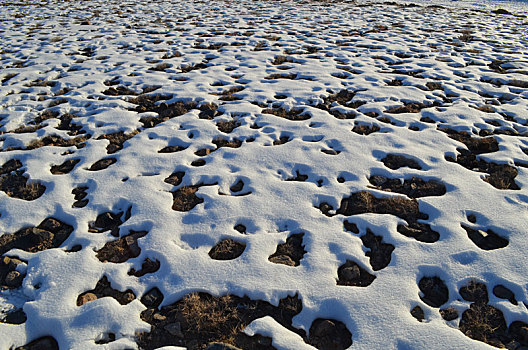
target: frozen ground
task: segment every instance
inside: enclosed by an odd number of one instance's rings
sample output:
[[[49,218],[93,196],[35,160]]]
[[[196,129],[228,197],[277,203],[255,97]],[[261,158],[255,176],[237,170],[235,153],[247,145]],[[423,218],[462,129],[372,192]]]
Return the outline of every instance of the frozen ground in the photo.
[[[104,1],[15,3],[3,1],[0,10],[0,233],[0,320],[0,349],[16,348],[30,342],[51,349],[121,349],[178,346],[203,349],[211,341],[229,342],[245,349],[383,349],[448,349],[528,346],[527,282],[528,216],[528,21],[524,9],[509,15],[478,9],[343,2],[195,1]]]

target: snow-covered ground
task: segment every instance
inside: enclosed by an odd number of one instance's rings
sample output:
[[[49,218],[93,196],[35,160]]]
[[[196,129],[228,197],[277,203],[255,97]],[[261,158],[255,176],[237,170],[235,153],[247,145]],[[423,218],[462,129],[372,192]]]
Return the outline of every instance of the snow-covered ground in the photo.
[[[445,6],[406,6],[393,3],[290,1],[92,1],[0,2],[0,254],[5,257],[0,262],[0,349],[15,348],[35,340],[65,349],[110,349],[153,348],[161,344],[199,349],[212,340],[234,343],[243,348],[312,349],[448,349],[528,346],[528,240],[528,11],[519,4],[469,8],[445,1]],[[191,292],[204,292],[201,297],[232,295],[236,313],[259,314],[248,305],[263,305],[276,311],[240,319],[233,333],[213,339],[200,325],[223,311],[205,309],[205,319],[194,318],[199,301]],[[279,319],[287,297],[299,303],[292,316]],[[511,11],[511,15],[491,12],[499,7]]]

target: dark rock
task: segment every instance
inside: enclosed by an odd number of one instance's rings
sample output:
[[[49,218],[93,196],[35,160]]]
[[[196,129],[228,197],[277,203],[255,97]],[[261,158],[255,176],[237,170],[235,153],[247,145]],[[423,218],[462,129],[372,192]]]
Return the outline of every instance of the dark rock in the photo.
[[[13,311],[6,314],[4,318],[0,322],[10,324],[16,324],[14,325],[22,324],[27,321],[27,317],[25,313],[22,309],[17,309]]]
[[[160,305],[164,298],[164,297],[160,290],[156,287],[154,287],[144,294],[142,298],[140,300],[144,305],[150,308],[156,308]]]
[[[229,344],[225,343],[217,342],[212,343],[208,344],[205,350],[243,350],[239,348]]]
[[[512,304],[516,305],[518,304],[514,294],[511,290],[502,285],[498,285],[493,288],[493,294],[497,297],[503,299],[509,300]]]
[[[369,273],[364,269],[354,262],[348,259],[343,265],[338,268],[338,278],[337,283],[338,285],[366,287],[372,283],[376,277],[376,276]]]
[[[246,245],[243,243],[238,242],[231,239],[226,239],[219,242],[214,246],[213,246],[209,252],[209,256],[213,259],[218,260],[231,260],[236,258],[240,256],[244,252]]]

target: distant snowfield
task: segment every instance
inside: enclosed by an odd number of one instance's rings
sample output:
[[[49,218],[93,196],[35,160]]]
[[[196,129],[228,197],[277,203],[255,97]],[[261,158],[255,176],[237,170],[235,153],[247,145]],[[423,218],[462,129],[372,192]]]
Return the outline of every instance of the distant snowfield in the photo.
[[[167,311],[190,292],[237,296],[269,302],[280,311],[287,296],[301,301],[289,325],[268,313],[239,326],[259,346],[236,343],[241,348],[312,349],[450,349],[528,346],[528,239],[528,19],[525,10],[500,4],[517,16],[491,13],[491,8],[457,8],[397,6],[391,4],[245,1],[105,1],[13,3],[0,2],[0,255],[0,349],[16,348],[35,340],[63,349],[122,349],[173,346],[199,348],[211,340],[202,332],[199,340],[188,340],[198,326]],[[245,312],[242,303],[235,304],[241,314]]]

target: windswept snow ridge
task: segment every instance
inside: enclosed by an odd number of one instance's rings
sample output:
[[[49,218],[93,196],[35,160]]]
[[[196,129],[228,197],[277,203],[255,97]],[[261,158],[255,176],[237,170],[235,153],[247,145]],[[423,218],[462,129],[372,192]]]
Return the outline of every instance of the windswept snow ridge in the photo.
[[[523,11],[359,2],[181,1],[0,2],[0,34],[0,349],[41,346],[50,349],[204,348],[215,340],[247,349],[410,349],[528,347],[527,279],[528,223],[528,18]]]

